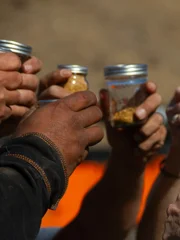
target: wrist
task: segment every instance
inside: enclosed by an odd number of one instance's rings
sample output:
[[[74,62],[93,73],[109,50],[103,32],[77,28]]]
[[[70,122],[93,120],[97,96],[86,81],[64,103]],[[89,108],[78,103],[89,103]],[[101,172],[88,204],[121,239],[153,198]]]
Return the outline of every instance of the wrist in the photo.
[[[146,161],[144,161],[144,157],[137,148],[127,149],[123,148],[123,149],[112,148],[111,153],[110,159],[110,163],[117,166],[131,169],[133,171],[143,172],[145,168],[146,164]]]

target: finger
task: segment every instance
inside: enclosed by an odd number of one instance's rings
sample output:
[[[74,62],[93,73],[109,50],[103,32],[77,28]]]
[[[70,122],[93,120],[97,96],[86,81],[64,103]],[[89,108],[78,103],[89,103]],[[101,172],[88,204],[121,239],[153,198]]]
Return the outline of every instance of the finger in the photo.
[[[104,134],[102,128],[101,128],[97,126],[95,126],[85,129],[85,131],[88,137],[88,145],[91,146],[96,144],[102,140],[104,136]]]
[[[71,93],[66,90],[65,89],[61,87],[56,85],[53,85],[51,86],[42,92],[38,98],[39,99],[59,99],[69,96]]]
[[[36,101],[36,95],[33,91],[29,90],[25,90],[19,89],[18,90],[10,91],[6,90],[5,93],[5,100],[7,105],[21,105],[30,107],[30,106],[34,105],[34,104]]]
[[[74,111],[79,111],[86,108],[97,104],[97,99],[94,93],[89,91],[82,91],[84,92],[79,92],[72,94],[64,99],[65,104],[67,104],[70,109]]]
[[[105,89],[101,89],[99,94],[100,102],[100,106],[103,113],[103,115],[106,121],[107,119],[108,121],[109,113],[109,105],[110,101],[109,98],[109,94],[107,90]]]
[[[46,75],[46,76],[41,79],[40,84],[40,92],[41,92],[45,89],[52,85],[55,85],[64,83],[69,79],[67,78],[71,77],[72,73],[70,70],[66,69],[60,69],[62,70],[57,70],[50,73]]]
[[[11,114],[11,112],[12,112],[10,108],[6,106],[5,96],[4,92],[4,88],[1,88],[0,91],[0,122],[3,120],[7,119]]]
[[[157,131],[159,128],[163,123],[163,119],[162,115],[158,113],[154,113],[149,119],[143,126],[140,130],[140,133],[147,137],[148,137]]]
[[[175,115],[180,113],[180,103],[178,103],[173,106],[168,107],[166,112],[168,117],[168,120],[171,121],[172,121],[172,120]],[[176,121],[173,123],[177,122],[178,124],[179,120],[177,118]]]
[[[139,120],[143,120],[145,119],[156,110],[161,103],[162,99],[160,95],[157,93],[153,93],[155,94],[150,95],[136,110],[135,114],[136,116]]]
[[[19,84],[18,89],[25,89],[35,91],[37,90],[39,83],[39,79],[36,75],[30,74],[21,74],[21,76],[22,80],[20,86]]]
[[[1,103],[0,110],[0,122],[3,120],[5,120],[9,118],[11,116],[12,112],[11,108],[6,106],[7,105],[2,105]]]
[[[170,204],[167,210],[167,215],[170,216],[171,215],[172,216],[176,216],[176,217],[180,216],[180,209],[175,205],[177,204]]]
[[[33,56],[33,57],[30,58],[30,59],[23,63],[22,67],[22,71],[25,73],[32,74],[34,74],[40,71],[42,67],[42,62],[37,58]]]
[[[135,93],[132,98],[128,100],[128,104],[126,105],[130,106],[134,106],[135,103],[137,107],[138,106],[143,102],[144,102],[147,97],[151,94],[155,93],[157,88],[156,89],[156,85],[152,82],[148,82],[146,83],[141,85],[140,87]]]
[[[145,90],[148,92],[146,93],[152,94],[156,92],[157,88],[156,84],[153,82],[150,81],[145,84]]]
[[[12,111],[12,116],[17,117],[23,117],[29,110],[29,108],[24,106],[12,105],[10,107]]]
[[[146,140],[139,145],[139,147],[142,151],[146,152],[152,149],[154,145],[158,143],[162,145],[163,146],[166,136],[166,128],[163,126],[161,126],[158,131],[153,134]]]
[[[77,121],[81,123],[83,127],[88,127],[100,121],[102,117],[102,113],[99,107],[95,106],[91,106],[93,107],[90,107],[86,109],[79,112],[77,116]]]
[[[5,71],[16,71],[16,70],[18,71],[21,67],[21,61],[20,59],[16,54],[12,53],[0,53],[0,70]]]
[[[39,80],[37,76],[30,74],[25,74],[17,72],[10,72],[0,71],[0,84],[7,88],[9,90],[14,90],[18,88],[25,89],[36,90],[39,84]]]
[[[180,101],[180,87],[178,87],[175,91],[174,95],[169,105],[169,106],[173,106],[174,105]]]

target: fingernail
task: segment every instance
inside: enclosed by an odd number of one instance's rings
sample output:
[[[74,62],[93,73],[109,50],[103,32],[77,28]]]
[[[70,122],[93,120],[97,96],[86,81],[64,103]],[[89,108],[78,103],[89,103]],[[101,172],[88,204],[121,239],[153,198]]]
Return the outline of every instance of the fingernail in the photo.
[[[145,118],[146,118],[146,113],[145,109],[137,109],[136,112],[136,116],[141,120]]]
[[[156,85],[152,82],[148,82],[148,87],[152,89],[150,90],[155,90],[156,89]]]
[[[60,71],[60,75],[63,77],[68,77],[73,73],[69,70],[65,69],[61,70]]]
[[[27,64],[26,66],[26,64],[22,67],[24,67],[25,72],[31,72],[32,70],[32,65]]]

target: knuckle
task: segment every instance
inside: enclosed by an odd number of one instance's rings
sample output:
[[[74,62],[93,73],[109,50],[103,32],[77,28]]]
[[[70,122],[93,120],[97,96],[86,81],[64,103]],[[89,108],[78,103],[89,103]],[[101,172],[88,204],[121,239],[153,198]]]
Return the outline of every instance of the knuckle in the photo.
[[[163,138],[165,138],[167,134],[167,130],[165,126],[161,126],[160,129],[160,134],[161,138],[165,139]]]
[[[89,104],[87,103],[92,102],[96,103],[97,101],[96,97],[94,93],[90,91],[83,91],[85,92],[81,92],[75,93],[78,99],[78,101],[81,101],[85,104]]]
[[[12,53],[6,53],[6,57],[8,58],[8,65],[10,69],[19,69],[21,66],[21,60],[20,59],[16,54]]]
[[[53,94],[56,93],[57,87],[56,85],[55,85],[53,85],[49,87],[48,90],[48,94],[51,96],[55,95]]]
[[[162,124],[164,119],[162,115],[160,113],[156,113],[151,117],[154,117],[154,122],[157,126],[158,125]]]
[[[25,78],[24,74],[20,74],[19,72],[13,72],[13,77],[16,82],[16,84],[19,88],[22,84],[23,82],[24,77]]]
[[[149,145],[147,143],[143,143],[139,145],[139,149],[143,152],[147,152],[149,149]]]
[[[94,117],[98,120],[102,119],[103,115],[101,109],[97,106],[92,107],[94,108],[92,113]]]
[[[160,94],[159,93],[155,93],[156,100],[158,105],[161,104],[162,100],[162,98]]]
[[[0,89],[0,102],[1,104],[4,100],[5,102],[5,94],[3,90],[4,89]]]
[[[37,88],[39,85],[39,78],[35,75],[31,75],[31,80],[32,80],[34,84],[34,88]]]
[[[33,91],[29,91],[29,101],[30,103],[34,103],[36,100],[36,95]]]

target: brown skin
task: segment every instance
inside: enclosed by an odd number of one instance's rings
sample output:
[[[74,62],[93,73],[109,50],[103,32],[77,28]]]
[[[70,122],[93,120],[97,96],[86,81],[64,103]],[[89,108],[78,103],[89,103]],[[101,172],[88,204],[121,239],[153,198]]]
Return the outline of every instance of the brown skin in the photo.
[[[97,107],[97,100],[95,95],[91,92],[87,91],[87,92],[76,93],[64,98],[60,101],[55,102],[40,108],[31,113],[26,119],[21,122],[16,131],[15,136],[20,136],[27,133],[32,132],[37,132],[45,135],[54,142],[64,157],[66,163],[68,176],[72,175],[71,174],[79,163],[84,160],[87,155],[87,147],[95,144],[99,142],[103,137],[103,132],[101,128],[97,126],[91,126],[97,123],[102,117],[102,113],[99,107]],[[44,120],[45,115],[46,119]]]
[[[180,141],[180,128],[179,130],[180,122],[180,118],[177,118],[176,121],[173,121],[173,116],[180,113],[180,86],[176,91],[172,100],[170,106],[167,110],[167,114],[169,121],[170,128],[172,137],[172,144],[170,152],[166,162],[165,169],[172,174],[176,176],[177,176],[177,178],[171,180],[171,188],[168,189],[169,197],[168,202],[166,199],[166,209],[169,204],[169,206],[167,212],[167,218],[165,224],[165,228],[163,238],[165,240],[176,239],[180,239],[180,197],[179,192],[180,180],[178,176],[180,176],[180,165],[179,161],[180,151],[179,147]],[[173,191],[170,196],[170,191],[173,186]]]
[[[112,147],[112,151],[106,173],[102,179],[86,196],[79,214],[76,219],[55,237],[54,240],[63,239],[67,240],[72,238],[86,240],[91,239],[100,240],[98,239],[110,240],[125,239],[132,228],[135,226],[136,218],[139,207],[142,191],[144,167],[145,167],[144,158],[149,159],[152,152],[158,149],[164,140],[166,135],[166,131],[162,124],[163,121],[160,115],[157,122],[157,114],[152,115],[161,102],[161,98],[156,92],[156,87],[153,83],[147,84],[145,88],[149,95],[149,96],[139,108],[136,114],[139,119],[147,120],[145,124],[139,128],[135,128],[133,132],[128,129],[112,129],[106,119],[108,116],[108,95],[106,91],[102,90],[100,94],[101,104],[106,124],[109,142]],[[144,135],[144,139],[138,142],[134,139],[134,133]],[[139,116],[139,109],[144,109],[143,116]],[[134,156],[134,148],[138,149],[138,155]],[[157,134],[158,138],[154,136]]]
[[[62,88],[63,85],[68,79],[72,75],[71,71],[66,69],[61,69],[63,70],[57,70],[48,74],[42,78],[40,82],[39,95],[39,99],[57,99],[65,97],[69,95],[70,93],[66,90]]]
[[[61,232],[57,235],[55,239],[67,240],[72,238],[79,239],[99,239],[109,240],[118,239],[124,239],[134,226],[140,202],[142,192],[144,168],[146,164],[144,161],[150,159],[152,155],[156,153],[162,145],[166,136],[166,130],[163,124],[163,120],[162,116],[154,112],[161,102],[161,98],[156,92],[156,87],[154,83],[149,83],[144,86],[145,93],[149,96],[137,110],[136,114],[138,119],[146,120],[142,126],[129,131],[129,129],[113,129],[108,122],[108,104],[109,104],[107,91],[103,90],[100,92],[101,108],[102,109],[106,126],[109,142],[112,147],[112,151],[106,173],[100,182],[89,192],[85,198],[78,217]],[[48,82],[48,88],[43,90],[41,97],[46,99],[51,98],[62,98],[70,94],[60,86],[69,78],[64,78],[61,71],[57,70],[55,73],[51,73],[46,78],[46,82]],[[53,86],[49,92],[49,89],[51,82]],[[54,85],[54,83],[58,84],[59,86]]]
[[[0,136],[11,134],[21,119],[28,110],[33,106],[36,101],[36,93],[39,83],[39,78],[34,74],[40,71],[42,65],[41,61],[34,57],[33,57],[22,64],[19,58],[16,54],[10,53],[0,53],[0,99],[1,103],[0,105],[1,109],[0,110],[1,114],[0,115],[1,127]],[[21,68],[21,74],[19,71]]]
[[[180,226],[178,216],[178,212],[174,211],[171,204],[176,201],[175,205],[177,210],[179,199],[180,198],[176,199],[179,193],[180,182],[180,178],[178,178],[180,175],[180,164],[179,160],[180,152],[179,142],[180,136],[180,132],[179,128],[180,124],[180,120],[178,118],[176,122],[172,122],[173,115],[180,113],[180,88],[178,88],[175,93],[172,101],[171,102],[171,107],[168,107],[167,112],[172,140],[170,151],[166,159],[165,164],[165,170],[170,173],[177,177],[171,178],[162,174],[160,174],[156,181],[150,194],[148,202],[145,213],[143,217],[142,222],[139,229],[138,240],[144,239],[145,238],[151,240],[151,239],[156,240],[162,239],[163,234],[164,231],[164,239],[167,240],[173,239],[177,239],[176,236],[180,236],[178,232],[179,232]],[[168,220],[166,213],[166,211],[169,205],[171,206],[168,211]],[[166,220],[167,219],[166,224],[165,233],[164,230],[164,225]]]

